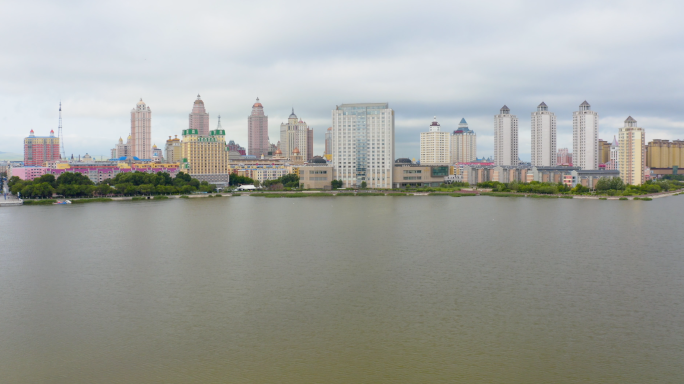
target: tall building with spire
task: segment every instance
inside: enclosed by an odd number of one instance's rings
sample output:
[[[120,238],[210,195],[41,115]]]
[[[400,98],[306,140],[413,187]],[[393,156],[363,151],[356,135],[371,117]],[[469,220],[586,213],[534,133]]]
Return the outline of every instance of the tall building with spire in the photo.
[[[465,118],[462,118],[458,126],[458,129],[453,131],[451,138],[451,163],[467,162],[471,162],[475,161],[477,156],[476,143],[476,135],[474,131],[469,128]]]
[[[597,112],[591,110],[590,104],[585,100],[579,107],[579,111],[573,112],[573,165],[583,170],[595,170],[599,169],[598,124],[599,117]]]
[[[189,129],[194,129],[198,131],[200,135],[204,136],[209,135],[209,115],[206,111],[204,103],[201,99],[200,95],[198,93],[197,98],[194,102],[192,111],[189,115]]]
[[[494,150],[495,164],[499,166],[517,166],[519,162],[518,149],[518,117],[510,114],[510,110],[505,104],[500,110],[500,114],[494,116]]]
[[[253,105],[251,114],[248,118],[248,155],[260,157],[268,155],[270,151],[268,128],[268,117],[264,113],[263,106],[257,97],[256,101]]]
[[[624,127],[620,128],[618,135],[619,139],[618,160],[618,168],[620,172],[620,176],[625,184],[640,185],[644,183],[645,177],[644,173],[646,160],[646,153],[645,148],[646,142],[644,129],[637,126],[637,121],[630,116],[624,121]]]
[[[313,156],[313,130],[302,120],[297,117],[292,108],[292,112],[288,119],[287,123],[282,123],[280,127],[280,150],[285,158],[292,158],[295,149],[299,149],[299,154],[305,161],[309,161]]]
[[[557,161],[556,144],[556,117],[554,113],[548,111],[548,106],[542,101],[538,106],[536,112],[531,113],[531,166],[556,166]]]
[[[428,132],[420,132],[420,160],[421,164],[449,164],[451,159],[451,145],[448,132],[442,132],[441,127],[435,116],[432,122],[428,128]]]
[[[146,105],[142,98],[131,111],[131,155],[140,159],[151,159],[152,155],[151,150],[151,111],[150,107]]]

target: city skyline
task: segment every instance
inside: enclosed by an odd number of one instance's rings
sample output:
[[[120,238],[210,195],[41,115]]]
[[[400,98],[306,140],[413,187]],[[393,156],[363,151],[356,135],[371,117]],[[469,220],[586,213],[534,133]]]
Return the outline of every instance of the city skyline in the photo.
[[[247,117],[257,95],[268,111],[270,140],[278,136],[278,127],[294,105],[314,130],[314,154],[323,154],[325,130],[330,126],[330,107],[344,103],[388,102],[396,112],[396,156],[419,158],[419,134],[436,114],[444,131],[453,131],[464,116],[478,136],[479,156],[493,155],[492,115],[505,103],[519,116],[520,158],[530,160],[530,114],[542,100],[551,105],[557,117],[558,147],[572,147],[572,111],[586,98],[600,114],[599,137],[609,141],[622,125],[625,115],[636,116],[651,138],[682,139],[684,120],[681,111],[681,81],[677,64],[684,56],[684,49],[678,44],[684,33],[676,17],[684,7],[677,3],[637,4],[610,3],[552,4],[541,8],[532,2],[500,2],[477,4],[463,2],[435,3],[440,12],[429,6],[418,7],[398,2],[384,19],[373,16],[385,6],[366,3],[356,28],[341,21],[355,13],[354,6],[337,4],[328,6],[298,2],[286,4],[213,4],[189,16],[183,4],[170,2],[160,9],[149,4],[136,4],[139,11],[132,15],[119,6],[104,2],[84,7],[69,7],[48,3],[39,8],[16,2],[0,16],[0,30],[14,37],[0,42],[5,60],[0,66],[13,75],[0,78],[0,152],[20,153],[22,139],[31,128],[44,134],[57,127],[57,104],[64,101],[64,143],[67,155],[88,153],[107,156],[113,141],[130,133],[124,112],[141,97],[155,110],[152,143],[162,147],[165,140],[187,128],[189,103],[199,92],[207,102],[213,128],[220,114],[228,139],[247,146]],[[222,23],[158,24],[138,23],[139,15],[155,10],[161,18],[201,20],[221,16]],[[248,28],[263,17],[272,22],[292,17],[310,19],[312,23],[283,30],[274,27]],[[535,59],[537,35],[542,29],[552,43],[546,61]],[[518,17],[530,20],[525,28],[510,30],[503,21]],[[40,24],[40,29],[16,22],[28,16]],[[367,36],[381,37],[387,42],[378,50]],[[415,20],[430,20],[433,28],[425,29]],[[641,23],[638,31],[623,20],[637,20]],[[338,16],[332,21],[318,16],[332,13]],[[266,6],[271,12],[265,16],[256,10]],[[147,44],[130,43],[143,35]],[[614,60],[630,51],[630,60]],[[507,59],[505,65],[494,58],[503,54]],[[62,20],[69,20],[69,28],[62,28]]]

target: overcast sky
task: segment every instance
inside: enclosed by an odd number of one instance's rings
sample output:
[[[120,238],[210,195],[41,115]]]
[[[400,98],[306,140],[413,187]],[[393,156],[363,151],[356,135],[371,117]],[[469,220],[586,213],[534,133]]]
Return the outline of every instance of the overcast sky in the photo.
[[[38,136],[57,128],[59,100],[62,104],[66,154],[107,155],[118,139],[130,133],[130,111],[141,97],[152,109],[152,137],[157,145],[188,126],[188,117],[197,94],[201,94],[214,128],[219,114],[228,137],[247,148],[247,117],[257,96],[269,118],[270,141],[278,141],[279,127],[294,106],[295,113],[315,129],[315,154],[323,154],[324,130],[331,125],[331,110],[340,103],[387,102],[396,114],[396,157],[419,158],[419,137],[436,115],[444,130],[452,131],[463,116],[478,135],[478,157],[493,154],[493,117],[505,103],[520,120],[520,158],[529,161],[530,115],[543,100],[558,117],[558,147],[572,147],[572,113],[585,98],[600,115],[600,138],[612,139],[629,114],[645,129],[647,139],[684,139],[684,3],[680,1],[336,1],[214,1],[2,1],[0,8],[0,152],[23,153],[23,140],[33,128]]]

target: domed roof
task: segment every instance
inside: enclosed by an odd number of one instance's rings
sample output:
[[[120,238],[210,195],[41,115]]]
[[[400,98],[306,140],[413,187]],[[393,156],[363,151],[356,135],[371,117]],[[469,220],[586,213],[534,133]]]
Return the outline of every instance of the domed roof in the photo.
[[[253,108],[255,108],[259,107],[263,108],[263,105],[259,102],[259,98],[257,97],[256,101],[253,105]]]
[[[154,143],[152,148],[156,149],[157,148],[156,143],[155,145]]]
[[[410,164],[413,162],[410,159],[406,158],[400,158],[396,160],[395,159],[395,163],[400,164]]]
[[[277,155],[282,155],[282,151],[279,149],[277,149],[275,153]]]
[[[327,164],[327,161],[320,156],[315,156],[311,159],[310,163],[321,164]]]
[[[142,97],[140,100],[136,105],[140,106],[141,105],[145,105],[145,104],[142,99]]]
[[[131,138],[132,138],[130,134],[129,135],[127,138],[127,140],[131,140]]]
[[[297,148],[296,147],[293,151],[293,154],[299,154],[300,152],[301,151]]]
[[[290,119],[295,118],[293,119],[297,119],[297,117],[294,112],[294,110],[292,107],[292,112],[290,116],[289,117]]]
[[[123,143],[123,140],[120,136],[119,143]]]
[[[54,134],[54,130],[51,130],[50,133],[53,134]],[[631,116],[630,115],[630,117],[631,117]]]

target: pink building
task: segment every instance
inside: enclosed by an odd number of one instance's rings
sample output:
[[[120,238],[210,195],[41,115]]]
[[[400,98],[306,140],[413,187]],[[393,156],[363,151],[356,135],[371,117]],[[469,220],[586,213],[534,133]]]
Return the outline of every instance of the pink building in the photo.
[[[49,172],[50,168],[44,167],[29,166],[29,167],[9,167],[8,178],[16,176],[23,180],[33,180]]]
[[[198,94],[193,106],[192,112],[189,115],[189,129],[196,129],[199,135],[204,136],[209,136],[209,114],[207,113],[203,102]]]
[[[241,155],[243,156],[246,155],[246,149],[238,144],[233,141],[235,140],[230,140],[228,144],[227,145],[229,151],[233,151],[237,152]]]
[[[253,105],[251,114],[248,118],[248,154],[258,158],[262,155],[267,156],[270,150],[268,131],[268,116],[264,115],[263,106],[259,101],[258,97]]]
[[[570,153],[568,148],[560,148],[557,152],[557,165],[560,166],[573,166],[572,153]]]
[[[179,171],[179,167],[157,167],[133,168],[113,166],[72,166],[71,168],[63,169],[49,169],[46,173],[54,174],[56,178],[63,173],[67,172],[76,173],[80,173],[86,176],[95,183],[99,183],[105,180],[113,178],[119,173],[138,172],[155,173],[160,172],[164,172],[168,173],[175,178]]]
[[[32,129],[29,135],[30,136],[24,139],[24,166],[41,166],[46,162],[56,161],[60,159],[59,138],[55,137],[54,131],[52,129],[49,136],[35,136],[34,132]]]

